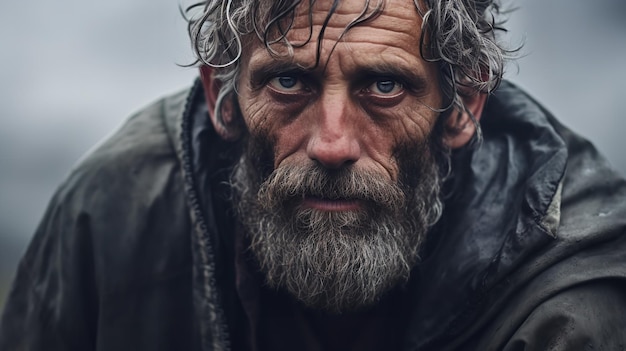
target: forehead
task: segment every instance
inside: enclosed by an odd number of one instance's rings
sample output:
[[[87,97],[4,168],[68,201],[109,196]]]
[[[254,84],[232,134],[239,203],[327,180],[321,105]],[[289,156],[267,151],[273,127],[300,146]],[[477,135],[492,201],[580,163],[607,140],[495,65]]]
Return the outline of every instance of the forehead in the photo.
[[[296,7],[293,18],[284,18],[272,29],[274,35],[277,31],[288,29],[284,39],[276,41],[268,46],[258,41],[249,46],[248,54],[243,56],[250,59],[251,64],[271,60],[293,60],[304,66],[314,66],[318,55],[320,66],[325,66],[326,60],[337,55],[341,61],[348,56],[351,61],[386,58],[379,63],[392,64],[396,61],[410,61],[420,59],[419,43],[421,32],[422,19],[413,0],[381,0],[377,1],[355,0],[318,0],[313,2],[303,1]]]
[[[372,29],[378,28],[396,33],[402,33],[413,36],[420,33],[420,28],[422,21],[412,0],[380,0],[376,1],[366,0],[322,0],[314,1],[312,7],[309,2],[303,1],[297,6],[295,19],[293,27],[296,31],[290,33],[292,37],[301,40],[306,38],[297,36],[303,33],[297,29],[309,30],[312,24],[314,34],[319,34],[321,29],[324,28],[324,38],[327,34],[331,40],[336,39],[344,33],[348,27],[355,26],[350,32],[372,32]],[[383,37],[382,33],[378,33],[377,37]]]

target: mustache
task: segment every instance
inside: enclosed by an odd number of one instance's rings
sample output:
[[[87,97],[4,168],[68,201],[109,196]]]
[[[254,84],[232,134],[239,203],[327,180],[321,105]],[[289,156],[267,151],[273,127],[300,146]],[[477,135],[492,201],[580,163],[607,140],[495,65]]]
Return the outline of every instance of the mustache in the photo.
[[[257,195],[261,205],[267,208],[279,208],[288,202],[295,202],[306,197],[314,197],[332,200],[347,199],[368,202],[385,209],[395,211],[405,207],[406,198],[405,193],[400,185],[390,180],[379,173],[367,170],[360,170],[350,167],[337,170],[330,170],[319,165],[313,163],[305,165],[287,165],[276,168],[261,184]]]

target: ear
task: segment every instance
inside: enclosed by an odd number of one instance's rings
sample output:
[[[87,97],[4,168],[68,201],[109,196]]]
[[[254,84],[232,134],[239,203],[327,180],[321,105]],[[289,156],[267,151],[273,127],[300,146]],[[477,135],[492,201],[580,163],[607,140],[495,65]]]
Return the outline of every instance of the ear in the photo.
[[[218,96],[222,83],[214,78],[214,68],[203,64],[200,68],[200,75],[204,91],[209,116],[216,132],[222,138],[229,141],[236,140],[240,135],[240,128],[239,128],[233,99],[225,97],[221,105],[221,118],[217,118],[215,111],[217,104]]]
[[[467,111],[460,111],[455,109],[449,117],[445,129],[444,143],[451,149],[457,149],[466,145],[472,138],[476,131],[476,126],[470,115]],[[488,94],[481,92],[471,92],[473,93],[465,94],[461,93],[462,99],[467,110],[471,112],[477,123],[480,119],[487,99]]]

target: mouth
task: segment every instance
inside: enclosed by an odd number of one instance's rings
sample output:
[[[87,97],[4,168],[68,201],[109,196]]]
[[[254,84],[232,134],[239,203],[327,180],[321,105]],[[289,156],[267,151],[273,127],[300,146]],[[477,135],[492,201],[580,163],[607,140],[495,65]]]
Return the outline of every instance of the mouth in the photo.
[[[338,212],[343,211],[358,211],[363,209],[364,205],[362,200],[356,199],[332,199],[313,196],[306,196],[303,200],[301,204],[302,208],[306,208],[313,209],[321,211]]]

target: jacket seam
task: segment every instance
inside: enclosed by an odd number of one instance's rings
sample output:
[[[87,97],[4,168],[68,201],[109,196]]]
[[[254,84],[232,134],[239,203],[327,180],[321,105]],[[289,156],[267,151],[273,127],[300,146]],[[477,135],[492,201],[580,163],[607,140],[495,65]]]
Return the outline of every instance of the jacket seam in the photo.
[[[201,321],[200,322],[203,348],[212,349],[209,345],[205,345],[206,329],[213,329],[213,343],[222,348],[226,351],[230,349],[230,345],[227,334],[223,310],[220,306],[217,285],[215,278],[216,269],[215,264],[214,248],[209,235],[209,231],[202,210],[199,198],[197,194],[196,180],[194,176],[192,164],[192,150],[191,123],[194,100],[200,89],[200,82],[197,80],[189,93],[183,112],[181,124],[181,155],[183,175],[185,186],[194,221],[194,236],[202,247],[198,248],[192,247],[192,255],[198,254],[203,263],[199,268],[194,261],[194,269],[201,269],[203,296],[211,306],[204,306],[202,316],[216,319],[206,326]]]

